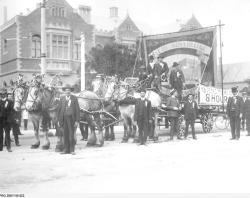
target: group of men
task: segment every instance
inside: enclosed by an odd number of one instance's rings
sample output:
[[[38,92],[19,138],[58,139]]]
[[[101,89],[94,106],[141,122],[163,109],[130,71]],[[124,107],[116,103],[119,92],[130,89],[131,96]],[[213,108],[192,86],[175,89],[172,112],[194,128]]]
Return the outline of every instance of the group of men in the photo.
[[[171,71],[170,71],[167,63],[163,61],[163,57],[164,56],[160,55],[156,58],[152,55],[150,55],[149,58],[149,65],[146,73],[146,68],[143,66],[141,67],[142,71],[141,71],[139,76],[139,80],[144,80],[147,78],[151,79],[150,80],[149,82],[150,88],[155,88],[157,92],[161,90],[161,85],[162,81],[167,81],[169,78],[169,83],[171,87],[171,88],[176,90],[178,94],[178,98],[181,99],[182,93],[183,88],[184,90],[185,84],[185,77],[183,72],[180,67],[180,64],[174,61],[172,67]]]

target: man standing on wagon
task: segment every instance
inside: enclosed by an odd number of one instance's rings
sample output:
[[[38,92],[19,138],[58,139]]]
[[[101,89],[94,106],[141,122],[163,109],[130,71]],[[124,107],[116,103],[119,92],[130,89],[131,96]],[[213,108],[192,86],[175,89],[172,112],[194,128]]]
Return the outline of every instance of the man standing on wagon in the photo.
[[[228,116],[230,120],[230,124],[232,136],[231,140],[235,140],[233,139],[239,140],[240,136],[240,128],[241,120],[243,113],[244,108],[242,96],[241,98],[238,94],[238,87],[232,87],[232,92],[233,96],[228,99],[227,107],[226,111]]]
[[[185,86],[185,79],[184,75],[182,71],[179,67],[179,63],[175,62],[174,61],[171,72],[170,73],[170,79],[169,79],[171,87],[173,88],[171,89],[176,89],[176,90],[178,94],[179,103],[182,99],[182,93],[183,89]]]
[[[80,110],[77,98],[73,95],[72,96],[71,91],[73,91],[72,87],[69,85],[65,85],[67,86],[63,87],[63,91],[65,91],[65,96],[63,96],[60,100],[59,106],[58,109],[58,114],[59,126],[63,128],[64,149],[64,152],[61,154],[67,154],[71,153],[73,156],[75,153],[75,147],[76,141],[75,132],[80,120]]]

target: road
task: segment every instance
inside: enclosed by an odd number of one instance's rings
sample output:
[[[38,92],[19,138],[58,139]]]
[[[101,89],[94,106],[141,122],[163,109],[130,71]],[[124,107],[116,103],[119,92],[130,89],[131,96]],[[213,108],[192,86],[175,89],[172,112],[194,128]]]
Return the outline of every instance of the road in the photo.
[[[104,147],[98,148],[94,148],[86,147],[86,142],[80,141],[80,134],[78,130],[78,142],[76,148],[76,155],[64,155],[54,152],[56,141],[55,137],[51,138],[52,146],[51,150],[45,151],[40,148],[35,150],[29,149],[34,139],[31,131],[24,132],[25,134],[20,137],[21,147],[17,147],[13,146],[13,153],[8,153],[5,149],[0,155],[0,191],[3,193],[22,193],[33,198],[38,197],[42,193],[135,193],[246,193],[250,192],[249,184],[250,172],[250,137],[246,136],[246,132],[242,132],[242,138],[238,141],[234,140],[230,140],[230,132],[215,130],[211,133],[207,134],[202,133],[200,127],[197,134],[198,140],[192,140],[191,137],[186,140],[175,140],[171,142],[167,141],[168,136],[161,136],[159,143],[149,142],[147,146],[142,146],[132,143],[131,139],[129,143],[121,143],[121,128],[116,128],[116,140],[113,142],[105,142]]]

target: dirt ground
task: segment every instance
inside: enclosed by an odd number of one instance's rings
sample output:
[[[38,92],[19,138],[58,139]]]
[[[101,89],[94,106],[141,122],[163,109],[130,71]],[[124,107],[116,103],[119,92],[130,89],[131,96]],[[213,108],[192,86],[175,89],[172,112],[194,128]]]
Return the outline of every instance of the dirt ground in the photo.
[[[250,137],[246,136],[246,132],[242,132],[240,141],[230,140],[230,132],[215,130],[211,133],[205,134],[199,129],[197,134],[198,140],[191,139],[191,135],[187,140],[175,140],[171,142],[168,141],[168,136],[161,136],[159,143],[150,142],[145,146],[139,146],[130,140],[129,143],[121,143],[122,133],[119,127],[116,130],[116,140],[113,142],[105,142],[104,146],[100,148],[86,147],[86,142],[80,140],[81,138],[78,130],[78,142],[76,148],[76,155],[62,155],[54,151],[56,143],[56,137],[51,138],[52,148],[46,152],[40,148],[33,150],[30,147],[34,140],[32,131],[26,131],[24,135],[20,137],[21,147],[12,146],[13,152],[9,153],[5,150],[0,153],[0,193],[20,193],[33,198],[38,197],[43,193],[55,194],[88,193],[249,193],[250,167]]]

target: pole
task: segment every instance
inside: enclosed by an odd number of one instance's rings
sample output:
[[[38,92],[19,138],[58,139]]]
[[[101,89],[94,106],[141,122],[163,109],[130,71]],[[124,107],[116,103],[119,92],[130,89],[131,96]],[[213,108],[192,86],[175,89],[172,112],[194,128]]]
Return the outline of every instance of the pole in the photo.
[[[83,33],[81,33],[81,91],[85,90],[85,37]]]
[[[45,0],[43,0],[43,2],[41,4],[41,74],[45,74],[46,72],[46,20],[45,11],[46,13],[45,4]]]
[[[220,40],[220,60],[221,74],[221,81],[222,95],[222,103],[223,113],[224,111],[224,93],[223,78],[223,69],[222,54],[222,42],[221,31],[222,23],[221,25],[221,20],[219,20],[219,26]]]

